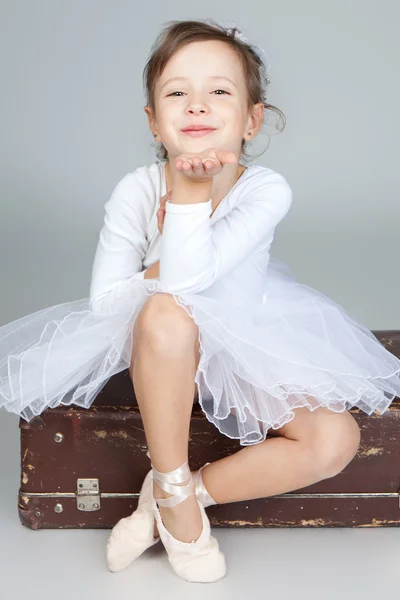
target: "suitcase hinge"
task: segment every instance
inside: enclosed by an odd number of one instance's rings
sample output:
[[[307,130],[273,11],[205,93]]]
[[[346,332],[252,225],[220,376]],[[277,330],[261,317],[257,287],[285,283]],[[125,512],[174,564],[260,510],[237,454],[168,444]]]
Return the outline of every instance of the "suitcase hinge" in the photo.
[[[85,511],[95,511],[100,509],[100,498],[99,479],[82,478],[77,479],[77,489],[76,494],[77,506],[78,510]]]

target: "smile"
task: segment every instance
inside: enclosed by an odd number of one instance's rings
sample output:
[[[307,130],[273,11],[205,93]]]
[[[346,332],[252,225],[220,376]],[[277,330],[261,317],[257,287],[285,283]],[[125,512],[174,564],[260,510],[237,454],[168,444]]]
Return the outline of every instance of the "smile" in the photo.
[[[216,130],[212,129],[203,129],[201,130],[192,130],[182,131],[183,134],[192,137],[202,137]]]

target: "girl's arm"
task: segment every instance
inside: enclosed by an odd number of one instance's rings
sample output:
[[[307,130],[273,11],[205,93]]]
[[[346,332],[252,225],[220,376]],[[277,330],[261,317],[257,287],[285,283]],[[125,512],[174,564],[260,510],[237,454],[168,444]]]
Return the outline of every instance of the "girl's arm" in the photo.
[[[132,288],[135,284],[135,280],[142,280],[146,274],[142,269],[142,263],[148,247],[148,242],[146,236],[146,224],[148,217],[145,211],[150,211],[154,193],[145,170],[140,167],[135,171],[127,174],[118,182],[105,206],[104,224],[100,232],[98,243],[93,263],[90,290],[90,308],[95,312],[106,312],[113,311],[121,302],[125,298],[129,299]]]
[[[212,225],[209,218],[212,211],[211,201],[186,204],[175,204],[167,201],[160,252],[160,282],[169,293],[197,293],[207,288],[236,267],[253,252],[269,245],[272,241],[275,228],[289,210],[292,200],[292,191],[284,177],[278,173],[268,170],[257,174],[242,191],[243,196],[231,211]]]

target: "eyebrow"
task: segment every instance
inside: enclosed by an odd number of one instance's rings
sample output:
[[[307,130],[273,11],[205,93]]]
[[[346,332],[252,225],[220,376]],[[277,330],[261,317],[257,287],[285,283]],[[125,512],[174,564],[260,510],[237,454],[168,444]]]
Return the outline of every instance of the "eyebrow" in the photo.
[[[224,76],[214,75],[216,76],[209,76],[210,79],[225,79],[231,83],[234,87],[238,87],[236,85],[230,77]],[[175,77],[169,79],[161,86],[160,90],[162,90],[167,84],[173,82],[171,81],[186,80],[189,78],[183,77]]]

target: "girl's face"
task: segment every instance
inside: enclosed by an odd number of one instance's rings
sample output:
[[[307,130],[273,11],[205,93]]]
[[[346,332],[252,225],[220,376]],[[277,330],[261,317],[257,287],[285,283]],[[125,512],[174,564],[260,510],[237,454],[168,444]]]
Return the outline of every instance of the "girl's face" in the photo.
[[[144,107],[153,133],[157,133],[157,140],[162,142],[169,154],[169,159],[187,153],[197,153],[212,147],[216,147],[235,152],[239,159],[242,139],[253,139],[261,127],[264,108],[263,103],[255,104],[251,115],[248,111],[246,83],[238,56],[226,43],[218,41],[192,42],[182,48],[170,59],[155,86],[155,113],[148,107]],[[200,137],[192,137],[181,130],[195,124],[208,126],[213,130]]]

